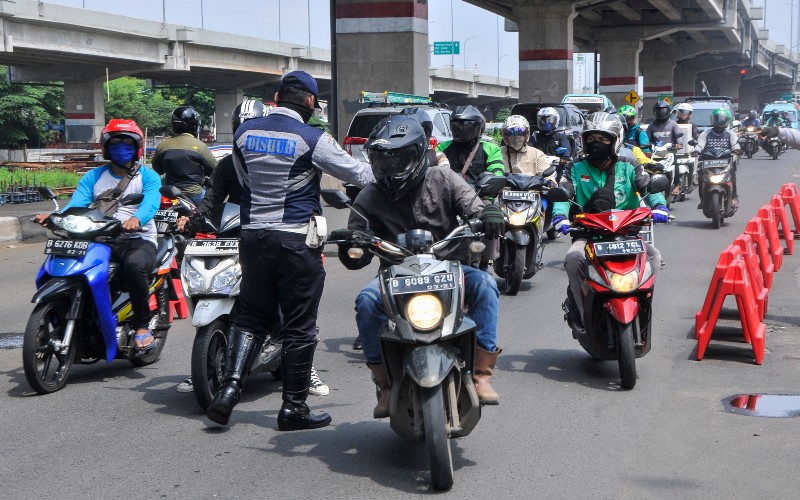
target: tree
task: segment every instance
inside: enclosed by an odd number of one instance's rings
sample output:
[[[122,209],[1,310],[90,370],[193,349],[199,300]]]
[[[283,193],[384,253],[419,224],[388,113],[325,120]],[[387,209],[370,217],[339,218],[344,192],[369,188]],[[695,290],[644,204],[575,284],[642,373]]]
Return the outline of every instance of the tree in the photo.
[[[216,101],[214,92],[190,86],[184,86],[180,87],[164,87],[159,90],[163,97],[173,103],[174,107],[185,105],[193,107],[201,116],[201,120],[203,125],[211,126],[216,109]]]
[[[64,123],[63,106],[64,98],[63,87],[51,85],[44,85],[9,83],[7,79],[7,67],[3,66],[0,70],[0,124],[0,148],[18,148],[24,145],[32,147],[38,147],[49,142],[56,132],[45,132],[45,126],[49,123]]]
[[[106,122],[113,118],[134,119],[143,131],[147,129],[148,135],[166,135],[171,131],[170,116],[176,105],[164,98],[161,93],[148,86],[145,80],[129,77],[124,77],[110,81],[107,90],[110,99],[105,105],[105,114]]]

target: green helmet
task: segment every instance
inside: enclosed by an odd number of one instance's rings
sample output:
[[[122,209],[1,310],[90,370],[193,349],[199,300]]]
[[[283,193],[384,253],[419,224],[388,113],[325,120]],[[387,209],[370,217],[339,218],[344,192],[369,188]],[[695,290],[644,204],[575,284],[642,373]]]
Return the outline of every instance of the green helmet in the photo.
[[[618,113],[620,115],[626,118],[626,119],[632,117],[636,117],[636,111],[634,107],[629,105],[624,105],[619,108]]]
[[[730,113],[727,109],[723,108],[717,108],[712,112],[711,117],[711,121],[712,127],[717,128],[727,128],[732,121],[732,117]]]

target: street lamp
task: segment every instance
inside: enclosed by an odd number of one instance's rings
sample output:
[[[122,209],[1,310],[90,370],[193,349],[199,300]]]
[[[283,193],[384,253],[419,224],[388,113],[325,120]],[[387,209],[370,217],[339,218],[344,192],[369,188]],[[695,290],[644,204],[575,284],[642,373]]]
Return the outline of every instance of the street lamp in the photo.
[[[500,75],[500,61],[504,58],[511,55],[510,53],[499,57],[498,59],[497,68],[497,77],[499,81]]]
[[[477,38],[477,35],[475,35],[470,37],[465,40],[463,45],[464,53],[464,70],[466,71],[467,52],[466,51],[467,42],[472,39]]]
[[[201,29],[204,29],[204,11],[203,0],[200,0],[201,19]]]

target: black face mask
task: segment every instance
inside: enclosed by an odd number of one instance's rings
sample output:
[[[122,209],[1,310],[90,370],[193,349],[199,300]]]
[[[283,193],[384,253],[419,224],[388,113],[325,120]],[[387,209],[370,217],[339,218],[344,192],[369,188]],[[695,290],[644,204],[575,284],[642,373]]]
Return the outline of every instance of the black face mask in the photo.
[[[304,123],[308,123],[313,114],[314,110],[303,105],[293,103],[289,102],[280,102],[279,105],[287,108],[297,112],[300,116]]]
[[[605,163],[613,154],[613,144],[607,144],[597,141],[588,143],[586,143],[585,150],[592,163],[598,165]]]

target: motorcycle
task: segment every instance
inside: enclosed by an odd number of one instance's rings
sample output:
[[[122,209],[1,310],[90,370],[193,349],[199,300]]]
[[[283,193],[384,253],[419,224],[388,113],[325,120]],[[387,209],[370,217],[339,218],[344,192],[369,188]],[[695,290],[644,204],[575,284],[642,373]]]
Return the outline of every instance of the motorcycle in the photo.
[[[47,225],[59,238],[49,238],[45,246],[46,258],[36,278],[37,291],[31,301],[36,304],[26,326],[23,343],[23,367],[28,384],[39,394],[56,392],[65,386],[74,363],[91,364],[100,360],[127,359],[135,366],[142,367],[156,362],[165,344],[169,327],[169,301],[173,296],[169,274],[173,266],[176,249],[171,237],[159,238],[156,253],[156,265],[150,274],[149,289],[151,303],[156,305],[149,327],[158,343],[156,347],[138,357],[131,322],[133,314],[129,295],[118,273],[119,264],[110,261],[111,249],[107,244],[115,242],[122,234],[121,221],[105,215],[97,209],[72,207],[61,213],[54,192],[48,188],[39,188],[43,198],[53,200],[57,210],[48,218]],[[120,200],[121,205],[136,205],[143,199],[143,194],[131,194]]]
[[[670,187],[674,185],[675,175],[675,156],[673,152],[673,143],[668,143],[659,146],[653,145],[651,157],[652,162],[658,163],[663,166],[662,172],[667,178],[671,186],[664,192],[668,206],[675,200],[676,196],[672,194]]]
[[[714,229],[719,229],[725,218],[733,216],[739,205],[732,205],[733,183],[733,172],[735,160],[732,151],[728,148],[708,148],[700,153],[701,199],[701,207],[705,217],[710,218]]]
[[[748,159],[751,159],[758,150],[759,147],[758,130],[754,125],[748,125],[743,134],[739,137],[738,142],[740,144]]]
[[[469,435],[481,418],[481,407],[472,377],[475,359],[475,323],[465,314],[462,264],[457,261],[441,261],[433,253],[455,240],[470,240],[470,251],[478,255],[486,246],[480,241],[482,222],[475,220],[461,223],[442,240],[434,242],[430,231],[412,229],[398,236],[398,245],[359,231],[341,230],[333,232],[328,243],[343,243],[354,245],[347,253],[354,258],[362,256],[365,248],[393,265],[379,270],[379,282],[388,320],[381,328],[379,336],[385,368],[392,385],[390,403],[390,426],[399,436],[412,441],[424,441],[428,452],[433,488],[447,491],[453,484],[452,452],[447,439]],[[348,208],[365,218],[351,207],[349,198],[341,191],[323,190],[322,195],[326,202],[337,208]],[[495,196],[505,184],[505,178],[492,176],[485,183],[479,182],[478,194]]]
[[[504,214],[506,231],[500,239],[499,257],[493,262],[495,274],[504,279],[502,290],[509,295],[517,295],[523,279],[531,279],[543,265],[542,259],[544,247],[543,237],[545,223],[543,207],[546,203],[547,178],[555,172],[555,167],[551,166],[539,176],[512,174],[507,177],[506,188],[500,193],[499,202],[501,210]]]
[[[764,148],[767,154],[771,156],[773,160],[777,160],[779,156],[784,150],[784,145],[782,141],[776,136],[775,137],[771,137],[765,140]]]
[[[696,157],[691,155],[688,147],[685,147],[681,154],[675,154],[675,161],[677,183],[680,187],[680,193],[673,195],[673,201],[681,202],[685,200],[687,194],[691,193],[698,184],[698,161]],[[686,142],[686,146],[695,146],[698,142],[692,139]]]
[[[552,226],[553,210],[552,205],[548,203],[545,207],[545,213],[544,230],[548,240],[552,241],[556,239],[558,235],[556,229]],[[557,156],[548,156],[546,157],[550,165],[556,168],[557,176],[556,182],[559,182],[563,176],[563,169],[560,167],[565,165],[563,160]]]
[[[646,245],[639,233],[640,228],[650,225],[651,209],[637,208],[632,210],[617,210],[592,214],[584,213],[576,215],[571,233],[587,240],[585,251],[588,262],[588,277],[582,286],[584,311],[583,318],[579,318],[575,300],[568,286],[567,298],[562,307],[565,313],[564,319],[572,330],[573,335],[588,354],[597,360],[618,360],[622,389],[632,389],[637,381],[635,360],[647,354],[651,347],[651,309],[656,270],[652,269],[646,253]],[[648,187],[649,192],[662,192],[668,184],[665,176],[653,176]],[[570,196],[563,188],[552,188],[549,193],[551,201],[568,201]]]
[[[222,384],[227,345],[227,333],[239,311],[238,301],[241,279],[241,270],[238,251],[240,222],[240,210],[238,204],[226,203],[223,210],[220,224],[218,228],[207,218],[201,224],[200,231],[187,243],[181,268],[181,281],[186,291],[192,318],[192,326],[196,328],[191,357],[191,372],[195,397],[201,408],[205,411],[213,400],[215,393]],[[273,336],[268,335],[266,339],[258,348],[259,355],[255,357],[248,372],[249,376],[269,371],[276,379],[280,379],[281,343]]]

